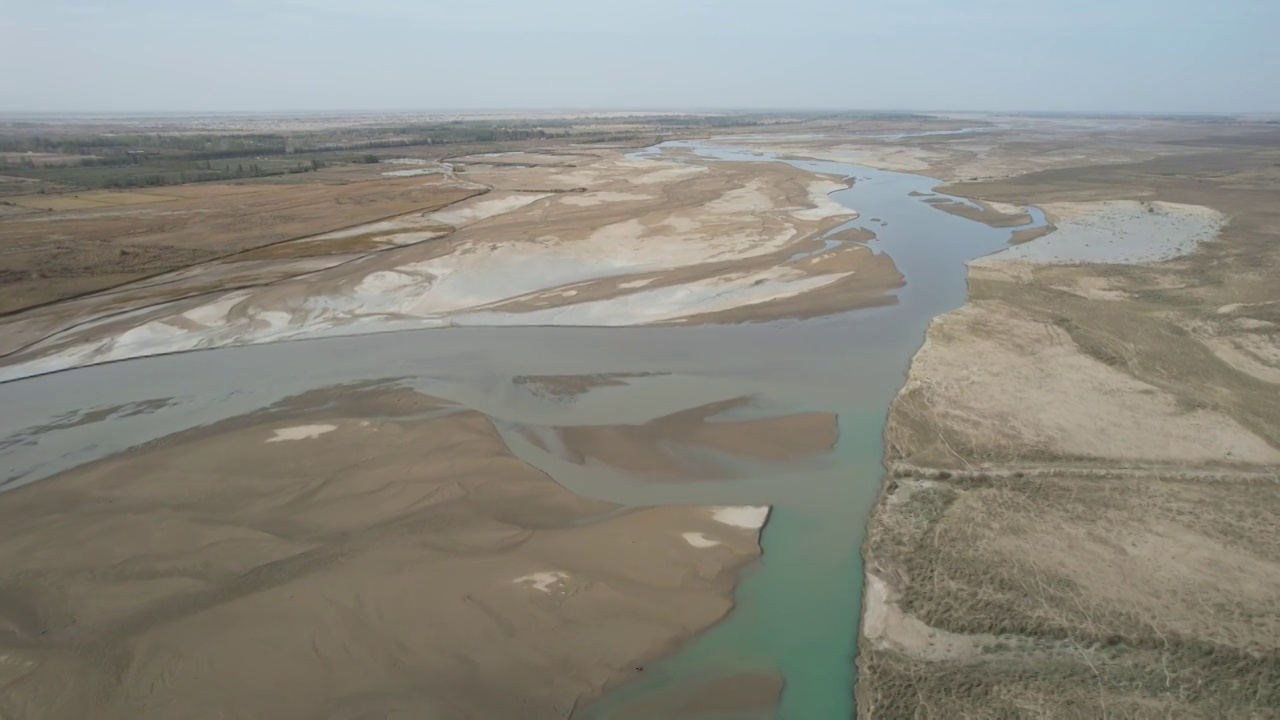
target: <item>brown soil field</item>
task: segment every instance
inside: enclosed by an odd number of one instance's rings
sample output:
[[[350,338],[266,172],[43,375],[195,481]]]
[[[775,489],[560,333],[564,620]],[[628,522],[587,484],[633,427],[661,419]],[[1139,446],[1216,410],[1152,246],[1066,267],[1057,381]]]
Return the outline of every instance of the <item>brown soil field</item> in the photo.
[[[250,182],[167,187],[154,192],[120,191],[19,196],[8,200],[42,212],[0,218],[0,315],[117,286],[127,282],[295,239],[415,211],[428,212],[477,194],[478,190],[459,188],[428,177],[388,178],[369,172],[358,174],[334,170],[309,173],[305,182],[285,182],[273,179]]]
[[[860,718],[1131,717],[1268,718],[1280,707],[1280,540],[1274,522],[1280,507],[1280,284],[1280,134],[1243,126],[1225,142],[1214,129],[1187,126],[1168,131],[1166,147],[1145,161],[1044,170],[986,182],[945,185],[941,191],[1020,204],[1109,199],[1161,200],[1207,206],[1230,217],[1219,237],[1184,256],[1156,264],[1042,265],[982,261],[971,266],[969,304],[934,321],[890,414],[886,435],[888,478],[865,544],[868,585],[857,690]]]

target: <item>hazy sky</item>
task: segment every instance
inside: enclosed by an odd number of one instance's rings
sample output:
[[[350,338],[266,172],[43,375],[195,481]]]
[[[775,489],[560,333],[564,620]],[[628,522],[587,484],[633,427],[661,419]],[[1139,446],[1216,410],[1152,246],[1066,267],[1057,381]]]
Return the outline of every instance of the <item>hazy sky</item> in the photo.
[[[788,107],[1113,111],[1280,112],[1280,0],[0,0],[0,111],[238,111],[322,109],[647,108]]]

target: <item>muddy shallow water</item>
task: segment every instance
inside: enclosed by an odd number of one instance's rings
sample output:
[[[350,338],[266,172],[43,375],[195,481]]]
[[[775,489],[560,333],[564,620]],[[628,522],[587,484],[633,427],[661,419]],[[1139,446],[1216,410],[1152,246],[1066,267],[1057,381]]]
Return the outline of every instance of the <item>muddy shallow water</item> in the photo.
[[[964,261],[1001,249],[1011,233],[936,210],[909,192],[930,193],[938,180],[841,163],[794,161],[795,167],[856,179],[854,186],[831,196],[862,215],[834,231],[865,226],[879,236],[868,246],[891,256],[907,280],[893,305],[811,320],[752,325],[644,328],[449,328],[239,347],[133,360],[0,384],[0,487],[14,487],[175,432],[256,411],[301,392],[355,382],[393,380],[493,417],[512,451],[576,493],[629,505],[679,504],[774,505],[763,539],[764,559],[738,584],[735,611],[720,624],[583,713],[586,717],[616,717],[644,699],[669,694],[683,684],[742,674],[777,674],[786,682],[780,707],[762,716],[789,718],[848,718],[852,713],[853,662],[862,588],[860,549],[865,521],[881,487],[884,417],[929,320],[965,300]],[[726,455],[699,458],[720,470],[714,480],[656,478],[595,463],[577,464],[559,448],[533,440],[565,426],[636,424],[684,410],[742,397],[754,400],[743,412],[767,415],[804,411],[834,412],[839,418],[840,437],[832,453],[801,461],[767,462]],[[624,378],[574,394],[541,393],[526,377],[616,375]],[[761,154],[683,143],[698,154],[736,163],[770,161]]]

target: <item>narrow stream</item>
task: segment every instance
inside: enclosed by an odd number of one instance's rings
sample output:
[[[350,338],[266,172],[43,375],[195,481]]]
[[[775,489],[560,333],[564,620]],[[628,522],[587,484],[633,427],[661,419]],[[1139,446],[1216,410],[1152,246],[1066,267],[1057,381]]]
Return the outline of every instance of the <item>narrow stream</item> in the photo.
[[[1012,230],[996,229],[930,207],[910,192],[931,193],[938,180],[835,162],[786,161],[799,168],[857,180],[832,198],[862,213],[860,218],[839,228],[866,227],[879,236],[868,246],[891,256],[907,280],[894,305],[804,321],[728,326],[615,328],[459,327],[248,346],[138,359],[0,384],[0,490],[24,484],[175,432],[256,411],[297,393],[352,382],[395,381],[483,412],[494,419],[514,452],[577,493],[629,505],[685,503],[774,505],[763,539],[764,557],[738,584],[735,609],[727,619],[581,715],[608,719],[640,697],[700,678],[755,671],[780,675],[785,683],[780,709],[765,716],[804,720],[850,717],[863,571],[859,552],[866,522],[881,485],[884,417],[931,317],[963,304],[966,290],[964,262],[1004,247]],[[760,412],[816,410],[838,413],[841,438],[834,452],[819,459],[780,465],[734,461],[732,479],[662,484],[599,466],[576,465],[530,443],[520,430],[578,424],[638,423],[680,410],[750,396]],[[596,389],[570,401],[541,397],[516,380],[523,375],[587,375],[605,373],[645,374],[619,386]],[[704,157],[733,162],[778,161],[765,154],[695,143],[679,145]]]

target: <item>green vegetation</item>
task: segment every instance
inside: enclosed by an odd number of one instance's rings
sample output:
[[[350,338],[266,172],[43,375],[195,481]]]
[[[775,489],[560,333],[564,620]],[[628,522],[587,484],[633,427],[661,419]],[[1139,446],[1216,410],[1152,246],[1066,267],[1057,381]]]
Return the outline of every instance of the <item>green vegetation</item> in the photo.
[[[69,124],[12,122],[0,125],[0,174],[75,189],[144,187],[267,177],[318,170],[332,163],[377,163],[382,157],[374,151],[413,147],[432,148],[426,154],[439,157],[568,139],[578,143],[647,142],[682,132],[710,128],[726,129],[794,123],[846,115],[738,113],[718,115],[617,116],[580,118],[476,119],[365,125],[353,118],[352,125],[294,132],[211,132],[185,119],[143,118],[123,126],[116,122]]]
[[[0,174],[28,178],[71,187],[91,189],[112,188],[150,187],[200,182],[263,177],[308,172],[324,167],[326,162],[316,159],[300,161],[294,158],[263,158],[242,162],[214,164],[210,161],[198,161],[159,158],[146,162],[111,165],[93,161],[80,165],[47,166],[43,167],[0,163]]]

